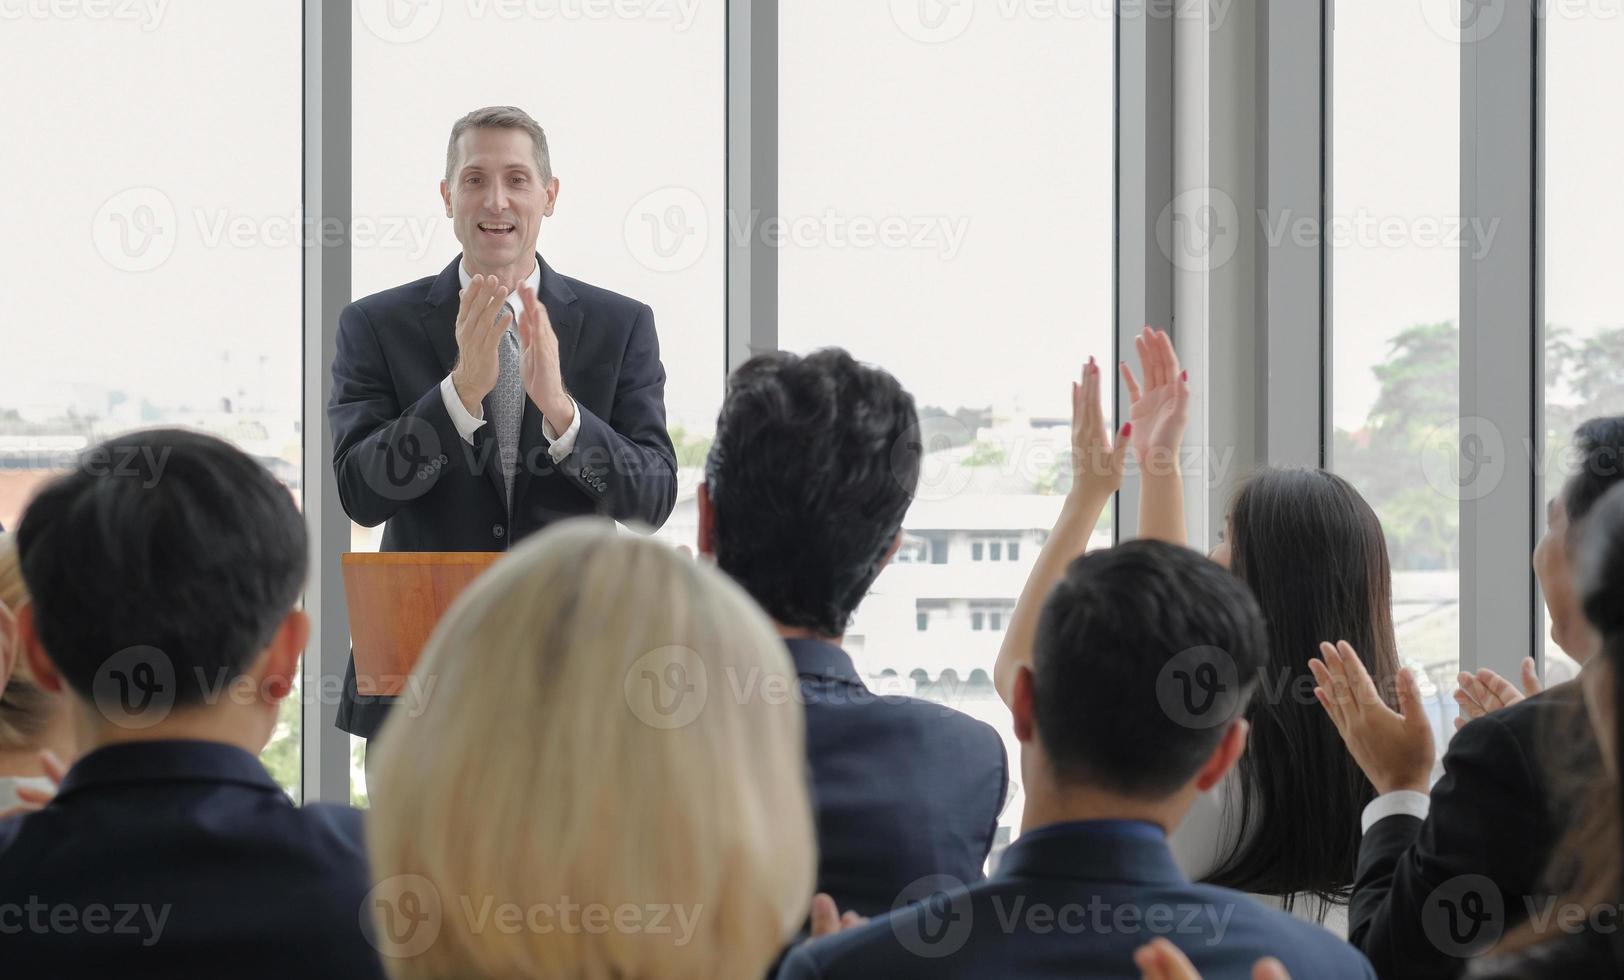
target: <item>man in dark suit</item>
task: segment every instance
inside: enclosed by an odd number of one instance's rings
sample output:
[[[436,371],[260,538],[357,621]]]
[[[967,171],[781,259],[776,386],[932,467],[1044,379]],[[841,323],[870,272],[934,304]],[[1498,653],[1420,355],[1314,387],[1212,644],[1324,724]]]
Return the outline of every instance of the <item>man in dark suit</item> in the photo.
[[[1457,697],[1471,721],[1456,733],[1443,759],[1444,776],[1427,792],[1432,746],[1429,728],[1394,725],[1388,713],[1349,716],[1366,754],[1354,753],[1381,794],[1367,806],[1350,915],[1350,940],[1366,952],[1383,978],[1428,978],[1460,975],[1471,957],[1484,952],[1526,920],[1530,909],[1551,896],[1544,874],[1554,846],[1581,801],[1572,794],[1600,764],[1594,739],[1583,717],[1577,686],[1570,683],[1522,700],[1504,680],[1486,670],[1475,677],[1462,676],[1464,690]],[[1552,640],[1581,665],[1597,653],[1597,640],[1578,604],[1572,559],[1584,520],[1608,489],[1624,481],[1624,417],[1590,419],[1575,432],[1576,470],[1549,504],[1547,530],[1534,551],[1533,563],[1550,618]]]
[[[817,885],[843,909],[866,915],[887,911],[900,891],[921,877],[943,873],[967,881],[981,878],[1007,788],[1007,766],[1002,741],[992,728],[950,708],[910,698],[873,694],[840,644],[852,614],[901,542],[901,526],[918,481],[922,450],[913,400],[889,373],[859,364],[842,350],[823,350],[803,358],[786,353],[759,356],[739,368],[731,378],[699,495],[699,548],[757,599],[787,641],[803,697],[820,862]]]
[[[18,611],[18,633],[37,685],[67,697],[85,754],[70,768],[55,799],[38,812],[0,822],[0,957],[8,977],[328,976],[383,977],[378,956],[362,927],[370,884],[359,812],[343,806],[296,807],[257,759],[276,726],[279,703],[290,693],[310,627],[298,604],[308,562],[305,525],[287,489],[249,457],[211,436],[157,429],[119,437],[96,450],[132,460],[128,468],[82,466],[45,487],[27,509],[16,535],[21,570],[33,600]]]
[[[535,252],[541,222],[553,213],[560,184],[551,171],[545,133],[529,115],[514,107],[492,107],[468,113],[452,129],[441,195],[464,251],[439,274],[357,300],[341,313],[328,412],[340,500],[352,520],[369,527],[385,522],[383,551],[499,551],[550,523],[572,516],[596,514],[656,529],[670,515],[676,496],[676,456],[665,425],[663,368],[651,310],[644,304],[557,273]],[[360,695],[351,661],[337,724],[350,733],[370,737],[382,723],[392,699]]]
[[[1177,868],[1166,840],[1198,794],[1217,784],[1242,753],[1248,730],[1243,711],[1267,662],[1263,616],[1242,582],[1194,551],[1156,541],[1135,541],[1075,559],[1042,607],[1030,666],[1019,666],[1011,699],[1027,796],[1022,835],[1004,853],[994,877],[974,884],[928,881],[902,894],[913,901],[884,918],[802,945],[785,960],[783,980],[822,978],[1136,977],[1135,950],[1161,936],[1171,940],[1207,979],[1249,977],[1255,960],[1273,955],[1296,977],[1362,980],[1375,976],[1361,954],[1329,932],[1228,889],[1189,882]]]

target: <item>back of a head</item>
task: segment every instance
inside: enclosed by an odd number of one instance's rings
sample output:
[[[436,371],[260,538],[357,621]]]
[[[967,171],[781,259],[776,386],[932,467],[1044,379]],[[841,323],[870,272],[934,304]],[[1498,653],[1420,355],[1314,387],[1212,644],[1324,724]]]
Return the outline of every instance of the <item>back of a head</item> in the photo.
[[[1624,482],[1624,416],[1595,417],[1581,424],[1575,431],[1572,451],[1574,470],[1565,483],[1561,496],[1568,520],[1570,536],[1577,534],[1580,523],[1612,488]]]
[[[1163,800],[1193,780],[1223,738],[1228,723],[1241,716],[1267,652],[1261,613],[1244,586],[1217,564],[1188,549],[1154,541],[1133,541],[1075,559],[1043,605],[1034,643],[1034,714],[1039,739],[1059,781],[1141,800]]]
[[[851,615],[881,570],[909,507],[919,478],[922,450],[913,399],[888,372],[858,363],[842,349],[824,349],[803,357],[782,352],[755,357],[732,374],[706,469],[707,488],[715,515],[713,545],[718,565],[744,587],[776,622],[833,637],[843,634]]]
[[[1238,768],[1242,786],[1237,846],[1210,876],[1214,882],[1246,891],[1285,896],[1307,892],[1327,901],[1345,894],[1353,879],[1359,839],[1359,816],[1375,793],[1311,693],[1313,685],[1308,662],[1318,654],[1320,642],[1345,640],[1355,647],[1384,698],[1393,699],[1399,666],[1391,614],[1391,572],[1382,525],[1371,507],[1345,479],[1319,469],[1270,469],[1253,476],[1237,494],[1231,512],[1231,569],[1255,594],[1268,624],[1270,659],[1263,690],[1248,709],[1252,727],[1250,745]],[[1311,776],[1321,792],[1302,793],[1303,780]]]
[[[39,686],[32,676],[19,650],[9,682],[0,677],[0,752],[29,751],[40,747],[40,739],[50,721],[58,703],[56,697]],[[12,614],[29,599],[16,550],[15,533],[0,533],[0,600]]]
[[[110,690],[109,671],[147,684],[142,710],[155,712],[201,705],[250,666],[298,601],[308,564],[306,527],[290,492],[254,459],[220,439],[192,431],[161,429],[134,432],[111,439],[84,453],[75,469],[47,484],[29,504],[16,535],[21,568],[35,612],[36,630],[47,654],[66,684],[83,699],[100,703]]]
[[[609,523],[578,519],[549,529],[511,551],[460,596],[433,636],[413,678],[422,699],[400,702],[374,746],[368,843],[377,879],[430,882],[419,903],[438,902],[444,913],[436,941],[415,956],[385,945],[386,961],[397,978],[538,976],[691,978],[760,975],[804,918],[815,880],[815,845],[804,771],[803,717],[793,694],[795,675],[782,642],[742,590],[717,571],[649,538],[617,534]],[[469,895],[474,906],[525,909],[527,927],[514,934],[476,927],[460,904]],[[565,916],[631,915],[635,924],[606,930],[566,929]],[[381,922],[378,935],[387,945],[393,936]]]

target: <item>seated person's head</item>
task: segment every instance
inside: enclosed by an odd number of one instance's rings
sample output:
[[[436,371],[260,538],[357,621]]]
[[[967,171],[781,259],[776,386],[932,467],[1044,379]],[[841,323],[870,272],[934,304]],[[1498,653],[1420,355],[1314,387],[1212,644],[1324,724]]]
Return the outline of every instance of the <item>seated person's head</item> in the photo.
[[[1255,697],[1247,716],[1253,727],[1250,748],[1239,763],[1239,780],[1246,804],[1234,813],[1238,831],[1208,880],[1244,891],[1281,895],[1314,894],[1322,908],[1344,892],[1352,880],[1357,858],[1359,817],[1375,793],[1322,708],[1304,692],[1313,690],[1309,663],[1324,641],[1347,641],[1355,649],[1380,692],[1393,699],[1400,665],[1392,615],[1391,570],[1383,526],[1372,507],[1346,479],[1319,468],[1266,468],[1240,487],[1229,510],[1225,540],[1213,554],[1255,595],[1267,621],[1269,696]],[[1300,792],[1301,780],[1312,772],[1324,790],[1310,795]]]
[[[740,367],[730,379],[700,491],[699,548],[745,588],[778,624],[830,638],[843,635],[851,615],[900,543],[900,529],[918,483],[922,453],[913,399],[888,372],[857,363],[842,349],[824,349],[802,357],[787,352],[758,356]]]
[[[1247,733],[1244,711],[1266,657],[1264,626],[1258,606],[1243,583],[1197,552],[1155,541],[1133,541],[1077,558],[1043,605],[1034,643],[1033,664],[1017,676],[1013,702],[1016,734],[1023,744],[1022,765],[1030,806],[1051,810],[1069,800],[1086,805],[1098,816],[1138,817],[1159,822],[1170,832],[1197,793],[1216,785],[1244,749]]]
[[[399,885],[398,906],[415,901],[421,914],[442,911],[437,938],[421,951],[382,906],[375,909],[377,935],[392,975],[398,977],[759,977],[804,920],[815,883],[815,847],[805,771],[802,711],[793,694],[795,675],[783,643],[745,593],[719,572],[651,539],[617,534],[609,523],[581,519],[548,529],[513,549],[460,596],[436,631],[412,678],[423,699],[398,703],[373,747],[368,843],[375,877]],[[513,932],[491,927],[514,909],[522,926]],[[480,927],[481,907],[498,917]]]
[[[116,437],[85,453],[75,469],[46,485],[28,506],[16,535],[22,573],[33,600],[18,614],[19,631],[35,681],[47,692],[70,691],[83,749],[131,738],[192,737],[228,742],[257,753],[274,730],[278,703],[290,690],[308,633],[306,616],[295,609],[307,571],[306,529],[292,496],[261,464],[218,438],[181,430],[147,430]]]
[[[1547,506],[1547,530],[1534,549],[1533,564],[1549,614],[1551,639],[1574,660],[1583,664],[1595,651],[1597,639],[1581,611],[1575,589],[1572,559],[1580,524],[1609,489],[1624,481],[1624,417],[1601,417],[1584,422],[1575,432],[1572,451],[1574,471]]]
[[[18,559],[14,533],[0,533],[0,777],[38,775],[37,752],[48,748],[56,751],[64,760],[72,757],[72,734],[64,699],[40,687],[29,669],[17,635],[15,613],[29,600]]]

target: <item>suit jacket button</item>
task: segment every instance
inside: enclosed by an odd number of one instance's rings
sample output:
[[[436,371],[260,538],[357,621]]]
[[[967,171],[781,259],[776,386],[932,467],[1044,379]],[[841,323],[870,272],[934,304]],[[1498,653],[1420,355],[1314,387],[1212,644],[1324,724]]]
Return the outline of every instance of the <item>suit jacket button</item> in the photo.
[[[492,528],[493,537],[500,539],[505,535],[505,528],[500,524],[495,524]]]

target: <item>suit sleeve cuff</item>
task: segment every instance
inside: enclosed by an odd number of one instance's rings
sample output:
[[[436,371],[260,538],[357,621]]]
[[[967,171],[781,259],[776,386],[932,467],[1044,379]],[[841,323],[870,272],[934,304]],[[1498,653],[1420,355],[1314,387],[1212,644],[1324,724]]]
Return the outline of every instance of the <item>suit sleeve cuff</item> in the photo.
[[[552,423],[544,419],[544,433],[550,441],[548,449],[549,455],[554,463],[559,463],[573,452],[581,427],[582,416],[578,403],[573,400],[574,416],[570,425],[562,435],[554,436]]]
[[[1411,816],[1425,821],[1430,811],[1430,795],[1412,790],[1400,790],[1376,796],[1365,808],[1362,815],[1362,833],[1367,833],[1378,822],[1391,816]]]
[[[471,445],[476,431],[486,423],[484,419],[475,417],[469,413],[457,393],[451,376],[447,375],[440,384],[440,390],[446,410],[462,440]]]

